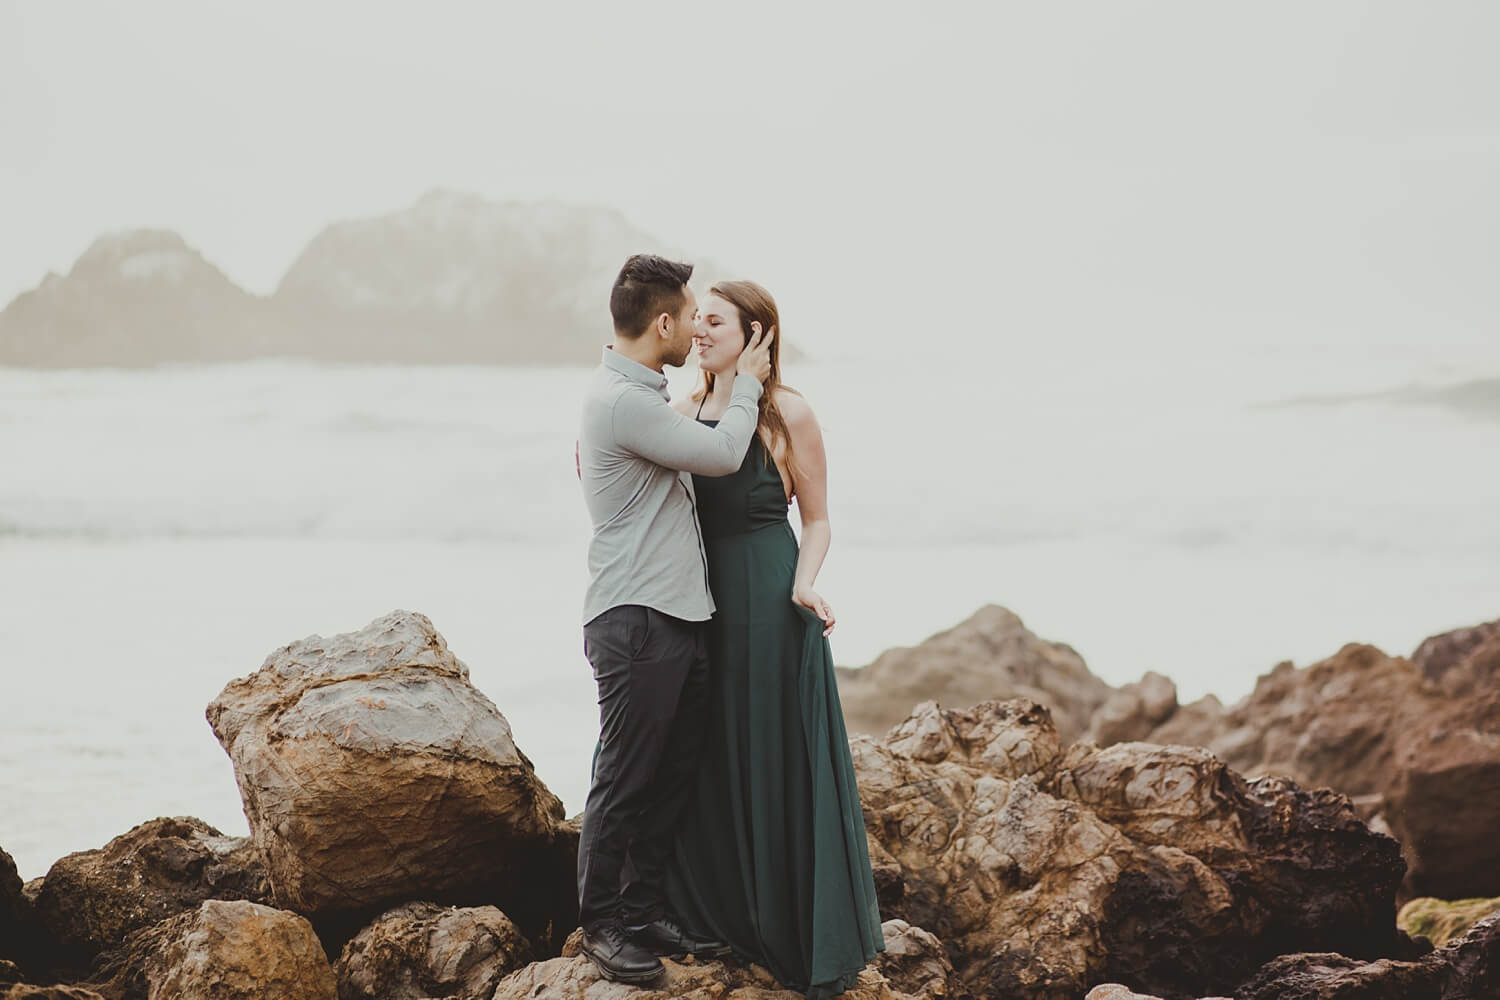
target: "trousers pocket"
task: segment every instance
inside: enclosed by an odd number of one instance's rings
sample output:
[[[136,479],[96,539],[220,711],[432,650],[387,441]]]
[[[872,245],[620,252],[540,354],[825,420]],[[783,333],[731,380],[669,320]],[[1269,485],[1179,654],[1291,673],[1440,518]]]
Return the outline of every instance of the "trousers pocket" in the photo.
[[[650,639],[651,631],[651,611],[643,606],[633,605],[628,607],[631,613],[626,618],[626,644],[632,659],[639,659]]]

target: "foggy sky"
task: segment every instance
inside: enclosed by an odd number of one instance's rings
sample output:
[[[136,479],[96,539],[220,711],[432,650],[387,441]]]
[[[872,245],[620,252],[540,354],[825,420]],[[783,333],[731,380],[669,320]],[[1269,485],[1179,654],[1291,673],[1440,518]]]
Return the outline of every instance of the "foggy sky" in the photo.
[[[175,2],[0,2],[0,304],[71,263],[100,232],[139,225],[174,229],[247,289],[268,293],[308,240],[328,221],[401,209],[437,185],[504,199],[555,198],[612,205],[667,242],[733,264],[777,293],[790,335],[836,351],[874,350],[911,331],[945,354],[1044,340],[1102,343],[1313,340],[1342,343],[1500,340],[1500,3],[1142,2],[827,5]]]

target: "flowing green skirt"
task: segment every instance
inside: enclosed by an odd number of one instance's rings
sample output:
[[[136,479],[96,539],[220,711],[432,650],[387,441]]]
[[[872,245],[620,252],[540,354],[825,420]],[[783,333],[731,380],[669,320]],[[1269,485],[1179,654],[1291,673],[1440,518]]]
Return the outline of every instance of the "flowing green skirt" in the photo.
[[[710,579],[718,610],[709,627],[710,683],[706,742],[694,797],[682,821],[667,887],[668,903],[687,927],[729,942],[742,959],[764,965],[782,984],[815,999],[841,994],[884,946],[858,791],[823,622],[790,600],[798,549],[789,524],[783,522],[742,534],[707,539]]]

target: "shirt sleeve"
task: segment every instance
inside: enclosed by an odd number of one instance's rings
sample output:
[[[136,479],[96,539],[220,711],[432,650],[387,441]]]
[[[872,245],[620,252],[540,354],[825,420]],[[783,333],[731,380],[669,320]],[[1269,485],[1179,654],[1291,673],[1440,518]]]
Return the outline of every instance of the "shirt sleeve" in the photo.
[[[758,421],[758,403],[764,387],[753,375],[736,375],[729,406],[716,427],[709,427],[676,411],[660,396],[648,390],[623,392],[616,401],[611,414],[613,434],[617,443],[627,451],[667,468],[707,476],[724,476],[738,470],[755,432]]]

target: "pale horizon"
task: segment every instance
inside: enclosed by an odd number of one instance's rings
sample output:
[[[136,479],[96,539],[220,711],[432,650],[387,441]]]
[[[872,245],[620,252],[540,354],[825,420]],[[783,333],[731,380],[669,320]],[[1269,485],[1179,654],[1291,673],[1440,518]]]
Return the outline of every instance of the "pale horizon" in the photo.
[[[102,233],[133,228],[173,229],[245,290],[266,295],[312,237],[332,222],[395,212],[437,187],[502,201],[555,200],[616,208],[637,227],[692,256],[726,261],[778,293],[791,331],[818,349],[864,349],[914,325],[948,341],[996,337],[1009,346],[1052,338],[1101,345],[1117,341],[1483,343],[1496,341],[1500,159],[1500,9],[1488,4],[1271,4],[1240,11],[1181,2],[1039,8],[1020,4],[863,12],[858,19],[782,4],[738,18],[680,3],[627,12],[608,6],[512,11],[471,3],[426,10],[331,3],[223,9],[178,2],[87,9],[13,0],[0,5],[0,126],[7,138],[0,183],[0,303],[62,272]]]

